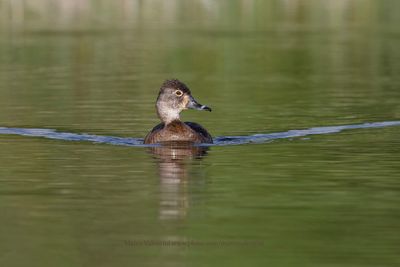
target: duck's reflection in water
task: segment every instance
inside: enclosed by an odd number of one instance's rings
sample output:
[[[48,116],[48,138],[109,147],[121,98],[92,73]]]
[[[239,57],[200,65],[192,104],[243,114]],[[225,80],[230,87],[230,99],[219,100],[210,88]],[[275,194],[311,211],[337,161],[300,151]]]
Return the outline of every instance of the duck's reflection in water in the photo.
[[[208,147],[203,147],[195,146],[191,143],[181,142],[170,142],[166,143],[163,143],[162,146],[153,147],[149,149],[157,162],[160,180],[160,219],[164,220],[173,219],[185,218],[189,208],[189,183],[195,181],[197,183],[203,177],[202,172],[193,172],[192,167],[200,162],[207,155]]]

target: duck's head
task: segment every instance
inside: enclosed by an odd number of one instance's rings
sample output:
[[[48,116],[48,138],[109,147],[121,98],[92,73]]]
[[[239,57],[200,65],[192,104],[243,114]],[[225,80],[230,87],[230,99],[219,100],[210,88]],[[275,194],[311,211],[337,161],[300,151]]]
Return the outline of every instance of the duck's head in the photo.
[[[199,104],[193,97],[188,87],[183,83],[176,79],[171,80],[166,80],[162,85],[156,103],[157,113],[159,117],[163,122],[167,124],[172,121],[179,120],[179,115],[182,110],[189,109],[203,110],[208,111],[212,109],[204,105]]]

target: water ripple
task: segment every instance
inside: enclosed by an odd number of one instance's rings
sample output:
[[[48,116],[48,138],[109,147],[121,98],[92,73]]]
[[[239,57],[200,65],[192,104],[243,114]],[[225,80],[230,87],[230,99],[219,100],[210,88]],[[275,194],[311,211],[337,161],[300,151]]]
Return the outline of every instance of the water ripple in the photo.
[[[358,124],[320,127],[316,127],[300,130],[291,130],[284,132],[261,134],[257,134],[245,136],[222,136],[214,138],[214,144],[201,144],[201,146],[218,146],[237,145],[253,143],[263,143],[278,139],[284,139],[309,136],[310,135],[317,135],[338,133],[344,130],[375,128],[380,128],[394,126],[400,126],[400,121],[387,121],[383,122],[378,122]],[[143,144],[143,138],[127,138],[111,136],[103,136],[87,134],[79,134],[63,132],[59,132],[54,129],[21,128],[20,128],[0,127],[0,134],[36,137],[69,141],[85,141],[95,143],[100,143],[113,145],[128,146],[146,147],[155,145],[147,145]]]

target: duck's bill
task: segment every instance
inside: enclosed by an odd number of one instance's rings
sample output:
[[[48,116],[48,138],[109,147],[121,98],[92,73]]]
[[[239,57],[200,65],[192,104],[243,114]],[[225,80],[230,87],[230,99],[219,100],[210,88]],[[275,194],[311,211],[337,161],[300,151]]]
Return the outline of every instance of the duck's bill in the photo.
[[[200,110],[210,111],[211,113],[211,108],[207,106],[199,104],[193,97],[190,97],[189,101],[187,105],[187,108],[191,109]]]

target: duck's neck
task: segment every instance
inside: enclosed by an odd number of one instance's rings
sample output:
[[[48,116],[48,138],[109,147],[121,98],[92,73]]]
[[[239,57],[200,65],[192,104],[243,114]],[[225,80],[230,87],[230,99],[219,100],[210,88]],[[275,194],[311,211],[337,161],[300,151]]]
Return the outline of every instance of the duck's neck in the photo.
[[[162,108],[157,107],[157,112],[158,116],[160,119],[164,124],[165,125],[167,125],[174,121],[180,121],[180,111],[174,109]]]

